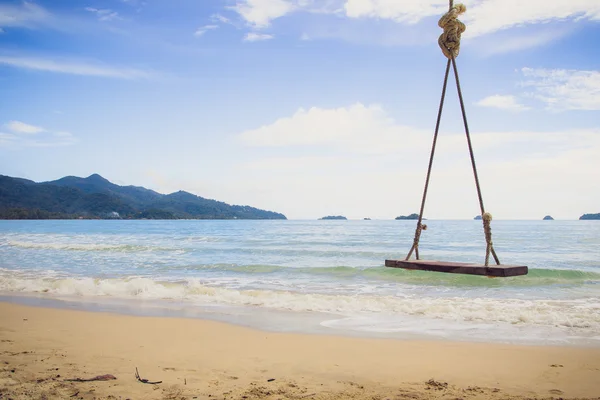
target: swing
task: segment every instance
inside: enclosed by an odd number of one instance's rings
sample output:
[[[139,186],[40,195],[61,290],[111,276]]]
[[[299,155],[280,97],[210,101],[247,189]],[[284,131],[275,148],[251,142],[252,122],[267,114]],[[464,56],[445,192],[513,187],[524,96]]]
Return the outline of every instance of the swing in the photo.
[[[420,211],[412,247],[405,260],[385,260],[385,266],[388,267],[449,273],[477,275],[492,277],[506,277],[524,275],[528,273],[528,266],[501,265],[492,243],[491,225],[492,215],[485,211],[473,152],[456,62],[460,47],[460,37],[467,27],[456,18],[467,10],[463,4],[454,5],[453,0],[449,0],[449,11],[439,20],[438,24],[444,31],[438,41],[440,48],[448,60],[446,68],[438,114]],[[419,242],[422,231],[427,229],[426,225],[422,224],[423,214],[435,151],[450,69],[452,65],[455,78],[466,136],[476,185],[486,241],[486,255],[484,264],[477,264],[420,260],[419,255]],[[489,261],[490,253],[493,257],[496,265],[490,266]],[[416,259],[410,261],[413,251]]]

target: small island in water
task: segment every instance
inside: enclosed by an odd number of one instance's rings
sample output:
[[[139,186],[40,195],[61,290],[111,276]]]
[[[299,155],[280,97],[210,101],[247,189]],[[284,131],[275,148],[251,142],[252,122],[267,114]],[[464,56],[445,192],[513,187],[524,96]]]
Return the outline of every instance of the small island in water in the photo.
[[[482,220],[482,216],[480,215],[478,215],[474,217],[474,220]]]
[[[554,220],[554,218],[552,216],[548,215],[547,215],[542,219],[545,220]]]
[[[579,220],[600,220],[600,213],[595,213],[597,214],[585,214],[580,217]]]
[[[319,219],[320,220],[346,220],[348,219],[344,216],[326,216]]]
[[[395,220],[418,220],[419,218],[419,214],[414,213],[407,216],[404,216],[404,215],[396,217]],[[422,219],[425,220],[425,218]]]

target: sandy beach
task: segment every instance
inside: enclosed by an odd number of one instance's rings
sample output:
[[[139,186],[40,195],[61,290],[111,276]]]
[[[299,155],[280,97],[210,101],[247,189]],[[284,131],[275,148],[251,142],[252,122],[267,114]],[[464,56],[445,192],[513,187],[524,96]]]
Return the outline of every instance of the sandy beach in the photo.
[[[87,399],[344,399],[382,399],[575,398],[597,398],[600,394],[600,348],[525,346],[437,341],[408,341],[264,332],[216,322],[192,319],[138,317],[68,310],[30,307],[0,302],[0,399],[41,399],[64,398]],[[87,379],[106,374],[112,374],[117,380],[74,382],[67,379]],[[142,379],[163,382],[159,384],[145,384],[135,379],[136,366]]]

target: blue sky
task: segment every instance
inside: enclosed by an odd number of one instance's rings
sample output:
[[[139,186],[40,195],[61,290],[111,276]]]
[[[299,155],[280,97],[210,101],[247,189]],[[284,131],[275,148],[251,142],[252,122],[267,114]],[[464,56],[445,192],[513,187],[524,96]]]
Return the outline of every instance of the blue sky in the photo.
[[[204,197],[279,211],[294,219],[342,214],[350,218],[389,218],[418,211],[446,61],[436,42],[441,31],[436,22],[448,9],[446,0],[68,0],[8,1],[0,1],[0,174],[46,182],[67,175],[86,176],[97,172],[115,183],[140,185],[165,193],[183,189]],[[584,213],[600,212],[600,51],[600,2],[596,0],[477,0],[464,2],[468,10],[460,19],[466,23],[458,64],[486,208],[498,219],[540,219],[545,215],[574,220]],[[426,210],[428,218],[471,218],[479,212],[454,83],[451,78]]]

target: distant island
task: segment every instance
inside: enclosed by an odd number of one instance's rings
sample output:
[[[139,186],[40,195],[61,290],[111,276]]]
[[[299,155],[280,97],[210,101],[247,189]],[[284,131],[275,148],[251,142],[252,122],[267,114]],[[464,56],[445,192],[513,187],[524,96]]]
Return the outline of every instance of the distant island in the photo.
[[[547,215],[542,219],[545,220],[554,220],[554,218],[552,216],[548,215]]]
[[[482,220],[482,216],[480,215],[478,215],[474,217],[474,220]]]
[[[419,214],[414,213],[407,216],[399,216],[394,219],[396,220],[418,220],[419,218]],[[422,219],[425,220],[425,218]]]
[[[596,213],[598,214],[585,214],[580,217],[579,220],[600,220],[600,213]]]
[[[363,220],[371,220],[371,218],[365,217],[367,218],[363,218]]]
[[[348,219],[344,216],[326,216],[319,219],[320,220],[346,220]]]
[[[121,186],[114,184],[96,173],[86,178],[68,176],[54,181],[38,183],[30,180],[0,175],[0,219],[287,219],[285,215],[248,206],[232,205],[218,201],[201,197],[184,191],[180,191],[165,195],[142,187],[132,186]]]

